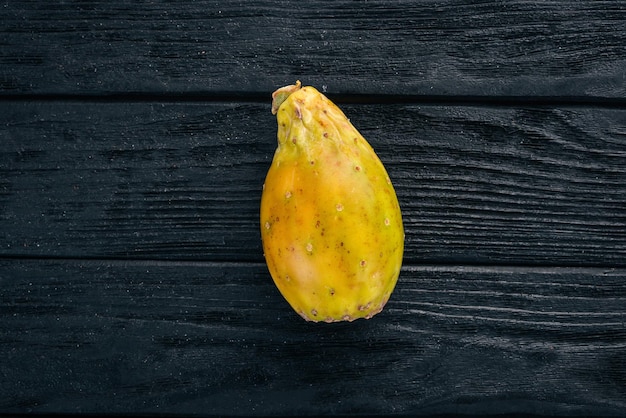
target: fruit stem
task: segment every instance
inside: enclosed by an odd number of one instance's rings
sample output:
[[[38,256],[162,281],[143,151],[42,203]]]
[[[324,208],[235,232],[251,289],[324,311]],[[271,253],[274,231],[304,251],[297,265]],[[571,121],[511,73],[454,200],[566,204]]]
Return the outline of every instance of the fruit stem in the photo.
[[[274,116],[277,112],[279,107],[293,92],[298,91],[301,87],[301,83],[298,79],[295,85],[290,85],[282,87],[276,90],[272,95],[272,106],[271,111]]]

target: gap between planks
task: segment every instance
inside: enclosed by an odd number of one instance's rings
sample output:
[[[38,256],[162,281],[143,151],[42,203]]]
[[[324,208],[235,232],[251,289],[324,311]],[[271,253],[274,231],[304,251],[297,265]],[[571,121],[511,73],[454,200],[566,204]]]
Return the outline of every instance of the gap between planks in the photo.
[[[264,269],[266,265],[264,262],[223,260],[188,260],[141,258],[134,258],[130,259],[105,257],[76,257],[20,255],[2,255],[0,259],[0,263],[8,263],[15,262],[85,264],[104,264],[114,266],[126,266],[201,267],[243,267]],[[548,264],[542,265],[531,265],[500,263],[441,263],[411,263],[403,264],[401,270],[405,272],[430,271],[473,272],[485,271],[515,273],[521,272],[536,273],[547,273],[557,271],[561,273],[572,272],[594,274],[601,272],[625,270],[626,266],[618,265],[590,265],[580,266]]]
[[[500,107],[504,108],[517,107],[575,107],[618,109],[626,109],[626,98],[571,96],[478,96],[416,95],[411,94],[403,95],[392,94],[386,95],[344,94],[336,94],[322,91],[337,104],[362,104],[366,105],[395,104],[430,105],[464,106],[466,107],[479,106]],[[0,94],[0,102],[55,102],[78,103],[189,103],[256,103],[260,104],[271,103],[271,92],[258,92],[242,93],[225,91],[208,93],[202,92],[167,93],[79,94]]]

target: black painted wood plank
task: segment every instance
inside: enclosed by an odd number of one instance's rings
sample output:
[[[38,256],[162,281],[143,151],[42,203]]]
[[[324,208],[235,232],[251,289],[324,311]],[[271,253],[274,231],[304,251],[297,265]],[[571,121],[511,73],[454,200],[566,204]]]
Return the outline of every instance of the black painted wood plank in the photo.
[[[258,209],[263,181],[276,145],[275,118],[269,113],[269,104],[17,102],[0,104],[0,220],[3,232],[0,242],[0,256],[15,257],[111,258],[263,261],[258,228]],[[626,253],[626,111],[591,108],[544,108],[383,105],[346,105],[345,112],[377,150],[395,184],[403,212],[407,237],[405,263],[459,263],[624,266]]]
[[[625,269],[426,266],[404,268],[397,287],[386,309],[373,319],[341,324],[309,324],[293,313],[274,287],[264,264],[14,260],[0,260],[0,412],[175,414],[201,416],[221,414],[238,415],[308,415],[362,413],[436,414],[451,413],[479,414],[530,413],[549,415],[620,416],[626,407],[626,273]]]
[[[485,1],[451,0],[441,1],[377,0],[364,3],[351,1],[260,1],[240,2],[207,0],[181,3],[166,1],[107,1],[54,3],[28,0],[3,3],[0,25],[0,94],[85,94],[90,95],[135,93],[206,94],[263,94],[298,78],[323,87],[334,93],[403,94],[423,96],[544,96],[602,98],[626,98],[626,83],[623,70],[626,65],[626,8],[622,1]]]

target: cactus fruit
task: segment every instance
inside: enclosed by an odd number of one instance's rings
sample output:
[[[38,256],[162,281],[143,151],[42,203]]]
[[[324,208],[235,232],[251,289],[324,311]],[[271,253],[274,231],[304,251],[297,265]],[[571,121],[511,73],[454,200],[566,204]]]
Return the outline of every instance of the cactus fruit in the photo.
[[[271,275],[280,292],[296,312],[309,321],[320,322],[350,321],[360,318],[370,318],[382,310],[397,282],[403,257],[404,233],[399,203],[387,172],[372,148],[337,106],[313,87],[303,87],[298,80],[295,85],[284,86],[273,93],[272,113],[278,117],[278,146],[264,184],[261,202],[260,223],[264,254]]]

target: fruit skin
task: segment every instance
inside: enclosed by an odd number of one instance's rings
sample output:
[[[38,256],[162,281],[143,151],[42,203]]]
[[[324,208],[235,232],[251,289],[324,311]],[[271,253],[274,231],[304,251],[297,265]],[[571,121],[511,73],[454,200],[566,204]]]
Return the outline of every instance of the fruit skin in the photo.
[[[275,91],[272,111],[278,118],[278,146],[264,184],[260,212],[260,225],[265,259],[274,282],[288,303],[306,320],[331,322],[370,318],[382,310],[396,285],[403,257],[404,233],[400,207],[393,187],[386,171],[373,149],[354,127],[339,108],[313,87],[301,87],[299,80],[295,85],[284,87]]]

